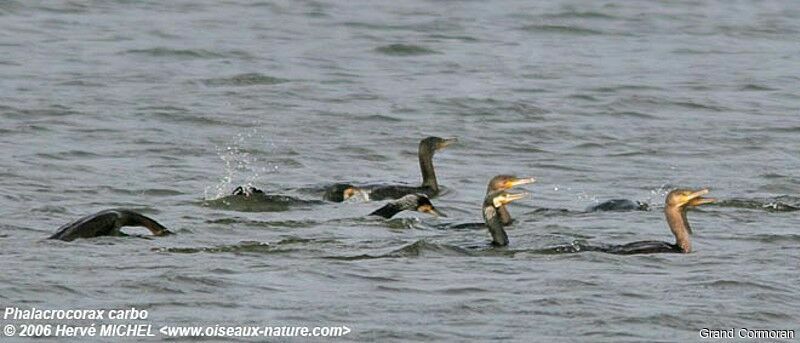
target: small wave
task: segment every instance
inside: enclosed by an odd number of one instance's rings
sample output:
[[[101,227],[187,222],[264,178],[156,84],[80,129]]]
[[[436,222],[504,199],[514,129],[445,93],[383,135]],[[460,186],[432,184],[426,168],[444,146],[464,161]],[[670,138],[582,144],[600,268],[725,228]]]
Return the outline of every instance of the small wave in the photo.
[[[791,290],[778,288],[757,282],[744,280],[714,280],[716,281],[697,283],[693,284],[691,288],[709,288],[717,290],[751,290],[756,288],[768,291],[778,291],[787,292]]]
[[[725,200],[712,204],[713,206],[763,210],[769,212],[791,212],[800,210],[800,199],[789,196],[779,196],[781,197],[758,199],[731,199]]]
[[[777,89],[762,85],[752,84],[747,84],[740,87],[741,92],[742,91],[773,91],[777,90]]]
[[[608,86],[595,87],[588,90],[595,92],[608,93],[614,93],[628,91],[644,91],[648,90],[659,91],[663,91],[664,89],[660,87],[656,87],[644,85],[624,84]]]
[[[454,40],[458,40],[464,42],[477,42],[480,40],[479,39],[469,36],[448,35],[438,34],[431,34],[427,36],[433,39]]]
[[[185,254],[206,253],[256,253],[265,254],[284,253],[295,249],[282,249],[278,246],[295,243],[297,242],[285,242],[281,241],[273,244],[255,241],[244,241],[237,244],[229,245],[224,245],[208,247],[170,247],[152,248],[150,251],[159,252]]]
[[[743,237],[740,239],[749,241],[753,240],[766,243],[800,243],[800,234],[758,234],[756,235]]]
[[[378,52],[386,55],[395,56],[412,56],[421,55],[438,54],[438,52],[434,50],[424,47],[416,45],[406,44],[392,44],[390,45],[382,46],[375,49]]]
[[[201,81],[208,86],[242,86],[265,85],[274,85],[289,82],[290,80],[257,73],[248,73],[231,76],[233,77],[208,79]]]
[[[97,154],[88,151],[76,150],[72,150],[68,151],[61,152],[55,153],[39,153],[35,156],[48,160],[70,160],[76,158],[85,159],[89,159],[100,158],[101,156]]]
[[[580,19],[616,19],[617,17],[612,15],[600,12],[592,11],[566,11],[555,13],[542,15],[542,17],[548,18],[565,19],[573,18]]]
[[[341,24],[341,25],[353,28],[360,28],[367,29],[371,31],[378,30],[384,31],[397,30],[410,30],[414,27],[403,25],[397,25],[379,24],[360,22],[345,22]]]
[[[181,58],[204,59],[212,59],[230,57],[245,57],[247,53],[239,52],[232,52],[227,54],[201,49],[176,49],[160,47],[155,48],[143,49],[133,49],[127,50],[123,53],[130,54],[145,55],[153,57],[174,57]]]
[[[10,14],[14,14],[19,10],[23,8],[23,4],[19,2],[14,0],[9,0],[7,1],[0,1],[0,16]]]
[[[469,250],[459,247],[451,245],[443,244],[430,243],[424,240],[418,240],[413,243],[407,245],[388,253],[376,255],[365,254],[352,256],[329,256],[325,258],[329,259],[350,261],[370,259],[395,258],[413,257],[430,256],[428,255],[441,256],[472,256],[476,254]]]
[[[558,25],[540,25],[527,25],[519,28],[524,31],[544,33],[556,33],[560,34],[581,35],[600,35],[605,34],[601,31],[584,28],[572,26]]]

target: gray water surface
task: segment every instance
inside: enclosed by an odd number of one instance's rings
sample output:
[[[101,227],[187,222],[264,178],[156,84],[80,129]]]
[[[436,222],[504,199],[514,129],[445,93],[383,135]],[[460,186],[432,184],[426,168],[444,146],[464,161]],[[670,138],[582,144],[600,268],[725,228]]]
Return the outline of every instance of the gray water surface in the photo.
[[[800,220],[795,210],[800,206],[800,94],[800,8],[795,1],[546,2],[512,1],[93,1],[89,2],[0,0],[0,306],[51,308],[147,308],[152,324],[346,325],[354,330],[344,340],[449,341],[504,339],[518,341],[696,341],[702,328],[800,329]],[[387,221],[363,217],[382,203],[354,202],[253,209],[213,202],[240,184],[252,184],[268,192],[316,200],[308,189],[340,181],[363,183],[395,182],[418,183],[417,142],[427,136],[458,137],[460,141],[434,157],[438,178],[445,190],[434,202],[449,218],[409,214]],[[540,249],[579,240],[614,243],[648,239],[672,240],[661,213],[664,196],[673,187],[709,187],[720,203],[690,212],[695,252],[688,255],[541,254]],[[63,224],[100,209],[130,207],[153,217],[179,234],[153,240],[109,237],[68,242],[42,240]],[[510,247],[491,248],[486,230],[445,230],[447,224],[481,221],[480,206],[488,179],[502,172],[536,177],[531,196],[509,208],[517,221],[509,230]],[[652,212],[579,213],[584,208],[615,197],[649,202]],[[537,207],[571,210],[542,212]]]

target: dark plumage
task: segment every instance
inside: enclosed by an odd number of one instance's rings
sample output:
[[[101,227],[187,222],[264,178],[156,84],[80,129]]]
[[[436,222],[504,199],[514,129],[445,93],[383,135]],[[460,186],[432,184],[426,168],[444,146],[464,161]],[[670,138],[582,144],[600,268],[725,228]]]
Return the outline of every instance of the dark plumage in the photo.
[[[614,211],[649,211],[649,205],[645,203],[637,201],[635,202],[630,200],[624,199],[612,199],[596,205],[591,206],[586,209],[587,212]]]
[[[436,216],[446,216],[435,208],[428,197],[423,194],[410,194],[398,199],[391,201],[382,207],[369,214],[375,216],[379,216],[385,218],[391,218],[398,213],[405,210],[415,211],[432,214]]]
[[[377,200],[398,199],[409,194],[423,194],[429,197],[433,197],[439,194],[439,186],[435,173],[433,163],[433,157],[436,151],[440,150],[456,142],[456,138],[445,139],[437,137],[428,137],[420,141],[418,151],[418,155],[422,178],[422,184],[419,186],[395,185],[379,185],[359,188],[348,184],[335,184],[327,189],[324,196],[325,200],[341,202],[348,199],[347,195],[343,193],[346,189],[351,188],[360,191],[368,192],[368,198],[371,200]]]
[[[138,226],[148,228],[154,236],[161,236],[172,234],[168,229],[152,219],[136,212],[130,210],[120,209],[111,209],[102,211],[82,218],[74,222],[65,225],[59,228],[56,233],[48,238],[69,241],[80,238],[89,238],[101,236],[125,236],[120,230],[121,227],[130,226]]]
[[[344,183],[337,183],[327,188],[323,196],[324,200],[335,202],[342,202],[351,198],[363,192],[356,187],[350,184]]]

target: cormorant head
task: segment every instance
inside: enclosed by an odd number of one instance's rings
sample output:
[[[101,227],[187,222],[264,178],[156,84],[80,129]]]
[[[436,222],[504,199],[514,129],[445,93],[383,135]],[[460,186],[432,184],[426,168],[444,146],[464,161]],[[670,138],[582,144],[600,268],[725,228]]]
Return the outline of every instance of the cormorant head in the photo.
[[[445,148],[453,143],[457,142],[457,138],[451,138],[445,139],[438,137],[428,137],[421,140],[419,146],[419,151],[421,152],[425,151],[431,153]]]
[[[232,193],[232,195],[242,195],[246,197],[249,197],[255,194],[261,194],[265,193],[261,190],[251,186],[238,186]]]
[[[666,207],[686,209],[688,207],[693,207],[709,203],[713,203],[717,199],[704,197],[702,196],[709,193],[709,189],[705,188],[700,190],[680,189],[673,190],[666,197]]]
[[[511,175],[497,175],[490,180],[487,189],[487,193],[500,190],[507,190],[515,186],[527,184],[535,182],[534,178],[519,178],[515,176]]]
[[[339,183],[333,185],[327,189],[323,197],[325,200],[337,202],[342,202],[351,198],[364,194],[362,190],[350,184]]]
[[[423,194],[415,194],[411,195],[407,195],[406,197],[414,197],[416,202],[416,207],[415,205],[414,210],[419,212],[426,213],[439,217],[447,217],[441,212],[437,210],[427,196]]]

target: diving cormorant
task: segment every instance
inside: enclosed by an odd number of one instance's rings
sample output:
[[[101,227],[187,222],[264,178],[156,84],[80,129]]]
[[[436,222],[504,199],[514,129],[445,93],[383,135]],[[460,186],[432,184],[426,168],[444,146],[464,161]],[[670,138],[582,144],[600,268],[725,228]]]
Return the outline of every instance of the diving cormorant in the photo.
[[[152,219],[136,212],[130,210],[120,209],[109,209],[82,218],[74,222],[65,225],[59,228],[56,233],[48,238],[66,241],[71,241],[80,238],[89,238],[101,236],[126,236],[120,230],[121,227],[130,226],[138,226],[148,228],[154,236],[162,236],[172,234],[168,229]]]

